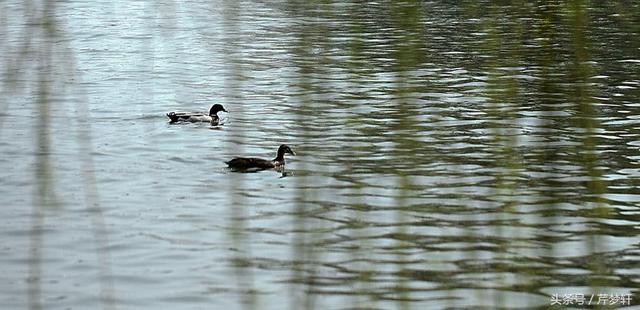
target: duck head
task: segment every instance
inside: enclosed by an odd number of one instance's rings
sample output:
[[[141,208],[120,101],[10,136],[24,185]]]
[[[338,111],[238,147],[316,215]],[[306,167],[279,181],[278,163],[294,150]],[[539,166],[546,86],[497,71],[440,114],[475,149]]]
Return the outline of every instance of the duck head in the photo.
[[[218,112],[223,111],[228,113],[226,109],[220,104],[214,104],[211,108],[209,114],[211,116],[217,115]]]
[[[290,154],[295,156],[296,154],[290,147],[284,144],[283,144],[279,147],[278,152],[279,157],[281,154],[282,156],[286,153]]]

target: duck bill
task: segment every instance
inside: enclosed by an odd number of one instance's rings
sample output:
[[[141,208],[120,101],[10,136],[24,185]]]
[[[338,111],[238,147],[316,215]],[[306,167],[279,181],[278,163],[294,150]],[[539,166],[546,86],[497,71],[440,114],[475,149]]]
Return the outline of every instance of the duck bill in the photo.
[[[296,153],[293,151],[292,150],[290,154],[294,156],[296,156]]]

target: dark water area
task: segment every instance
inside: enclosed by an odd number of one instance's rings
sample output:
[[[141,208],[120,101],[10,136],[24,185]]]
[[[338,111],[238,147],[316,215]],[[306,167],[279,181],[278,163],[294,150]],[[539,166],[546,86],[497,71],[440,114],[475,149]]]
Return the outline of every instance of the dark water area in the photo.
[[[521,309],[622,307],[637,306],[640,296],[640,3],[632,1],[591,2],[581,1],[377,1],[69,1],[0,2],[0,195],[3,201],[0,213],[0,304],[6,309],[285,309]],[[238,173],[227,169],[224,161],[240,155],[273,158],[279,145],[286,142],[298,155],[288,156],[285,170]],[[222,124],[169,124],[165,113],[175,110],[208,110],[213,102],[225,105]]]

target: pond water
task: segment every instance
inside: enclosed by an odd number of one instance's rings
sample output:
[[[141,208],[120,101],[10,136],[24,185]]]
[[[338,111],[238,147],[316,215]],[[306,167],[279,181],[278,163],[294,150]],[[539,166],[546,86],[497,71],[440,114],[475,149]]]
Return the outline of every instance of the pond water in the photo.
[[[282,309],[339,309],[546,308],[565,296],[608,294],[610,306],[638,304],[640,293],[640,3],[539,2],[355,1],[31,1],[9,1],[0,2],[1,91],[0,96],[0,195],[3,199],[0,229],[0,302],[6,309],[209,309],[213,308]],[[242,155],[271,158],[284,142],[298,154],[287,158],[285,171],[230,172],[223,161]],[[215,102],[226,106],[223,125],[168,123],[165,113],[174,110],[207,110]]]

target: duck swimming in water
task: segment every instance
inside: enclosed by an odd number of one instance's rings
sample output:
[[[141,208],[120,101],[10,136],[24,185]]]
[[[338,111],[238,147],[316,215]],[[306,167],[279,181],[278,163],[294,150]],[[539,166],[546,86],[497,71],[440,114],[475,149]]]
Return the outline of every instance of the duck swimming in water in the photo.
[[[228,167],[237,170],[260,170],[284,167],[285,163],[284,155],[287,153],[292,155],[296,155],[294,151],[288,146],[283,143],[278,149],[276,158],[272,160],[268,160],[259,158],[255,158],[237,157],[229,161],[227,161]]]
[[[170,123],[185,122],[208,122],[212,125],[218,125],[220,120],[217,114],[218,112],[223,111],[228,113],[225,109],[221,104],[215,104],[210,108],[208,116],[205,112],[170,112],[166,114],[170,119]]]

